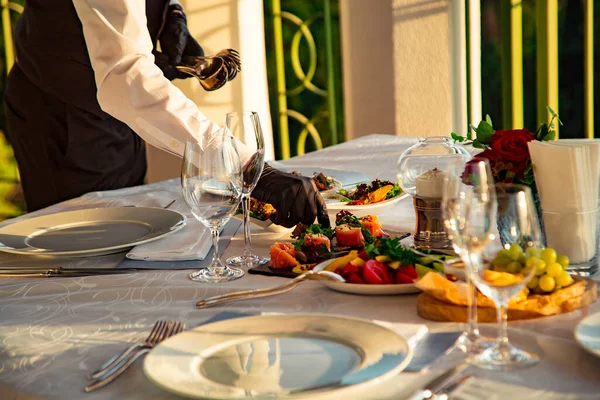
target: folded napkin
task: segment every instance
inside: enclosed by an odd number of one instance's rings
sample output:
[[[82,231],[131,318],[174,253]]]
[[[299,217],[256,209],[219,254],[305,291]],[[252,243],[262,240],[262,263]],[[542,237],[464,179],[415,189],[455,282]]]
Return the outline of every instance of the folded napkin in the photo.
[[[186,225],[178,231],[163,238],[136,246],[127,254],[127,258],[136,260],[157,261],[198,260],[204,260],[212,246],[211,234],[209,229],[205,226],[192,215],[184,201],[183,198],[178,198],[169,209],[177,211],[186,216]]]
[[[471,377],[459,386],[456,390],[451,393],[451,398],[457,400],[481,400],[484,396],[486,400],[531,400],[535,399],[552,400],[581,400],[585,399],[598,398],[597,396],[593,397],[587,397],[579,395],[532,389],[518,385],[509,384],[479,377]]]

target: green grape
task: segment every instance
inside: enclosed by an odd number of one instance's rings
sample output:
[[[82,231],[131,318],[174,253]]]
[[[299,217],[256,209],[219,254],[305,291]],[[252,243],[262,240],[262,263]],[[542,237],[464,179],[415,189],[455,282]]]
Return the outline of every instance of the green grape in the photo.
[[[512,261],[517,261],[523,253],[521,246],[515,243],[513,243],[508,250],[509,256]]]
[[[501,265],[506,265],[512,261],[513,261],[510,257],[506,250],[501,250],[496,256],[493,261],[494,266]]]
[[[562,265],[562,267],[566,269],[568,266],[570,261],[568,257],[565,255],[558,255],[556,261],[558,263]]]
[[[522,253],[519,258],[518,261],[520,264],[524,265],[527,259],[526,255],[523,253]]]
[[[558,275],[555,279],[557,284],[561,286],[561,287],[565,287],[570,285],[573,283],[573,279],[571,275],[566,271],[562,271],[560,275]]]
[[[545,274],[546,270],[546,262],[543,260],[540,259],[535,261],[537,262],[534,264],[535,270],[535,275],[538,276]]]
[[[540,258],[546,262],[546,264],[550,264],[556,262],[557,256],[557,254],[555,250],[551,248],[545,248],[541,250]]]
[[[540,257],[541,249],[534,247],[528,247],[525,252],[528,257],[533,257],[538,258]]]
[[[539,287],[545,292],[551,292],[555,289],[556,282],[554,278],[546,274],[545,274],[539,278]]]
[[[512,273],[516,273],[518,272],[522,269],[522,265],[517,261],[513,261],[506,266],[506,272]]]
[[[534,268],[538,260],[538,258],[536,257],[529,257],[531,258],[527,258],[527,259],[525,262],[525,267],[528,268]]]
[[[553,263],[547,264],[546,271],[547,276],[555,277],[559,276],[563,271],[563,267],[559,263],[555,262]]]
[[[530,289],[534,289],[538,286],[539,282],[539,278],[537,276],[533,276],[527,284],[527,287]]]
[[[534,267],[533,266],[527,267],[529,266],[525,266],[521,271],[522,274],[527,277],[528,276],[529,276],[531,271]],[[535,274],[532,275],[535,276]]]

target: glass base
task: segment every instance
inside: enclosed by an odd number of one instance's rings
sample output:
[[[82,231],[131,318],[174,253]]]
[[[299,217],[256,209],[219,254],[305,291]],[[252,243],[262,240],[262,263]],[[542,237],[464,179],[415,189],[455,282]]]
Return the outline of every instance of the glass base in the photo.
[[[237,267],[250,268],[266,264],[270,261],[270,257],[261,257],[255,254],[245,254],[238,256],[231,257],[226,260],[226,264]]]
[[[489,348],[495,344],[495,340],[482,335],[478,334],[469,333],[465,331],[455,342],[454,347],[465,353],[470,354],[479,354],[485,350]]]
[[[240,269],[236,268],[232,268],[225,266],[220,267],[211,267],[194,272],[189,275],[190,279],[194,281],[206,283],[217,283],[230,281],[235,280],[240,278],[244,275],[244,271]]]
[[[490,370],[511,371],[509,370],[521,369],[531,367],[539,363],[540,359],[536,354],[530,353],[516,348],[509,343],[504,343],[500,344],[496,344],[468,360],[469,363],[479,368]]]

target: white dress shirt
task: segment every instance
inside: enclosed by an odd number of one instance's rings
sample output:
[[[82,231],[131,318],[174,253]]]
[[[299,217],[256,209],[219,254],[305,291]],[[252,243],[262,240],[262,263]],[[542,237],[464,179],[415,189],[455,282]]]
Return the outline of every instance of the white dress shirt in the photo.
[[[182,156],[187,138],[195,138],[203,142],[220,128],[217,124],[208,119],[193,102],[165,77],[159,67],[154,64],[153,48],[147,25],[145,10],[145,0],[72,0],[81,23],[92,66],[94,70],[97,89],[97,98],[101,108],[106,112],[126,124],[148,143],[173,154]]]

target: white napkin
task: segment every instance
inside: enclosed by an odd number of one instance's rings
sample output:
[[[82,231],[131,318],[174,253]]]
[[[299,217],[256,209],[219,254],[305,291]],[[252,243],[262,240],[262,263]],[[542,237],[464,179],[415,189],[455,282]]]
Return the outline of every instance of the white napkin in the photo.
[[[136,246],[127,254],[127,258],[136,260],[157,261],[200,260],[204,260],[212,246],[211,235],[210,230],[206,227],[192,215],[184,201],[183,198],[179,198],[169,209],[180,212],[186,216],[186,225],[178,231],[163,238],[150,242]]]
[[[524,386],[509,384],[479,377],[471,377],[451,393],[451,398],[458,400],[481,400],[484,396],[486,400],[531,400],[535,399],[552,400],[573,400],[597,398],[597,396],[593,397],[587,397],[573,394],[553,392],[551,391],[531,389]]]
[[[536,184],[540,197],[544,227],[548,246],[554,248],[558,253],[567,255],[573,264],[583,262],[591,259],[596,252],[598,194],[600,179],[600,141],[588,140],[559,140],[551,142],[530,141],[529,146],[535,177]]]

